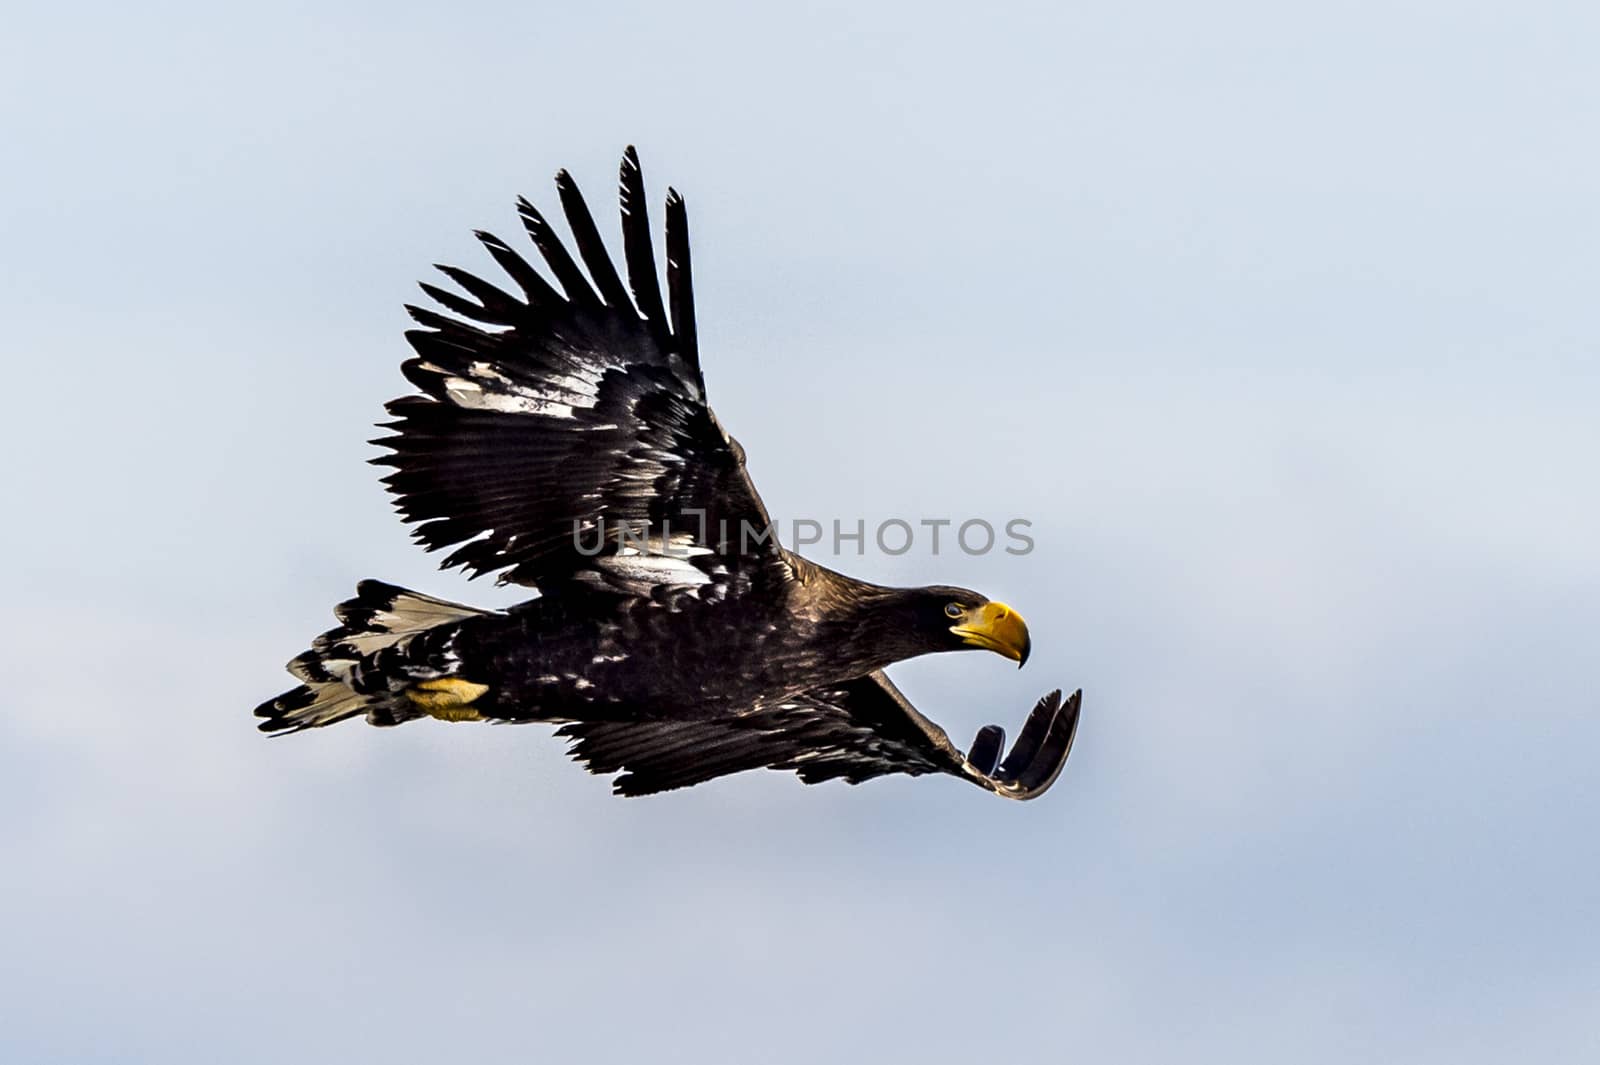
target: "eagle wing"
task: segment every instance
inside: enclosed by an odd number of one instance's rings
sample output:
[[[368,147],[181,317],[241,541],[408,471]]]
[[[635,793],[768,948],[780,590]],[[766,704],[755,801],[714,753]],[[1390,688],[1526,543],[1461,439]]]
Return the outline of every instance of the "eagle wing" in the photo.
[[[814,689],[724,721],[575,722],[564,726],[557,733],[572,740],[569,752],[595,774],[624,772],[613,784],[618,795],[637,796],[693,785],[724,775],[760,768],[794,771],[807,784],[839,778],[854,783],[893,773],[916,775],[943,771],[1010,799],[1027,800],[1043,794],[1058,778],[1073,745],[1081,706],[1081,689],[1063,701],[1059,690],[1040,698],[1004,760],[1005,731],[995,724],[980,729],[966,754],[955,746],[943,729],[918,712],[880,670],[843,683]]]
[[[521,292],[517,296],[455,267],[438,267],[466,296],[424,283],[423,290],[452,315],[408,306],[420,328],[406,334],[416,353],[402,371],[423,392],[388,403],[393,435],[374,441],[393,453],[371,461],[395,468],[384,478],[415,538],[428,550],[454,548],[441,565],[544,589],[574,581],[633,595],[650,596],[663,586],[727,592],[735,577],[786,575],[783,552],[768,533],[768,515],[745,470],[743,449],[720,426],[706,401],[697,348],[686,210],[682,197],[669,189],[665,226],[667,300],[661,296],[638,156],[630,146],[620,168],[620,193],[627,288],[612,263],[578,187],[564,170],[555,181],[582,266],[574,260],[543,215],[527,200],[519,200],[520,218],[555,282],[554,286],[505,242],[484,231],[476,236]]]

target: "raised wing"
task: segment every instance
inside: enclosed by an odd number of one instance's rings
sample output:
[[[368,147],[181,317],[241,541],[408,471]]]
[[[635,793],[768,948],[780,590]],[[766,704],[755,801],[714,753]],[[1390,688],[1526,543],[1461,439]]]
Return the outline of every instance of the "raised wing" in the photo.
[[[944,771],[1008,798],[1024,800],[1043,794],[1059,776],[1074,741],[1081,705],[1081,689],[1064,701],[1056,690],[1038,701],[1010,752],[1002,761],[1005,732],[996,724],[982,727],[964,755],[941,728],[919,713],[880,670],[846,683],[813,690],[726,721],[579,722],[563,726],[557,733],[572,740],[570,753],[596,774],[625,773],[613,782],[616,794],[636,796],[688,786],[725,775],[760,768],[794,771],[807,784],[841,778],[853,784],[894,772],[915,775]]]
[[[501,581],[547,587],[578,578],[628,594],[648,595],[660,584],[700,587],[736,568],[747,572],[781,560],[776,543],[740,534],[768,529],[767,513],[745,471],[743,451],[722,429],[706,402],[697,349],[686,211],[682,197],[670,190],[666,207],[667,301],[662,300],[637,154],[629,147],[619,175],[627,288],[614,267],[577,185],[564,170],[557,175],[558,192],[583,268],[574,260],[544,217],[524,199],[519,214],[555,282],[554,286],[505,242],[484,231],[476,235],[521,292],[516,296],[455,267],[438,266],[466,295],[423,284],[423,290],[456,317],[408,306],[421,328],[406,334],[417,354],[402,370],[422,392],[389,403],[394,435],[373,441],[393,452],[372,461],[395,469],[384,479],[419,542],[430,550],[455,547],[441,566],[462,566],[475,576],[502,570]]]

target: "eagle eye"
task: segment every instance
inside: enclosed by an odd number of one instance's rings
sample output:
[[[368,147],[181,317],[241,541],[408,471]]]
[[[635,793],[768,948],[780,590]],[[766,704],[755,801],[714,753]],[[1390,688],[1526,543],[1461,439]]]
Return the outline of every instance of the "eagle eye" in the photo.
[[[952,602],[945,606],[944,613],[951,618],[958,618],[964,615],[964,609],[960,603]]]

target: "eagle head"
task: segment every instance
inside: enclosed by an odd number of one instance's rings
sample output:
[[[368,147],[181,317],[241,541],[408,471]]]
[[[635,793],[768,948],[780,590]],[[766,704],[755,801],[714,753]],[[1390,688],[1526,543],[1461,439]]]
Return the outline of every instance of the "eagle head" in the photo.
[[[949,586],[935,586],[913,590],[912,599],[912,627],[929,650],[939,651],[975,648],[992,651],[1021,665],[1025,664],[1031,649],[1031,641],[1026,623],[1017,611],[1003,602],[993,601],[973,590]]]

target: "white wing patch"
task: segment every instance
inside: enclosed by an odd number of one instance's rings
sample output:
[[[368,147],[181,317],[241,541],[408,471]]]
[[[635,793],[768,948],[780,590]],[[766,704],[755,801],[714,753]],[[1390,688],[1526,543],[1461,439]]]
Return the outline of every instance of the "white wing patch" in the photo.
[[[463,408],[518,414],[534,414],[570,419],[578,409],[593,409],[597,404],[601,380],[610,366],[575,364],[571,373],[547,377],[536,384],[515,380],[498,370],[489,362],[475,361],[468,364],[466,377],[425,361],[423,368],[444,378],[446,394],[455,405]]]
[[[698,543],[692,535],[683,532],[664,539],[659,533],[636,537],[619,529],[611,536],[618,544],[615,552],[595,557],[592,569],[578,573],[577,579],[592,586],[648,599],[659,588],[686,590],[713,584],[716,579],[714,573],[695,565],[694,559],[716,555],[712,550]],[[711,566],[712,571],[725,572],[725,566]]]
[[[714,554],[710,549],[696,543],[693,537],[687,534],[677,534],[667,540],[656,534],[640,540],[623,539],[616,554],[596,559],[596,565],[610,583],[622,586],[633,594],[648,595],[653,588],[667,586],[687,588],[712,583],[713,577],[692,563],[691,559]]]
[[[698,568],[688,558],[648,554],[635,554],[630,556],[606,556],[597,560],[596,565],[610,583],[622,585],[636,594],[647,595],[652,588],[664,585],[683,587],[692,587],[711,583],[712,577]]]

